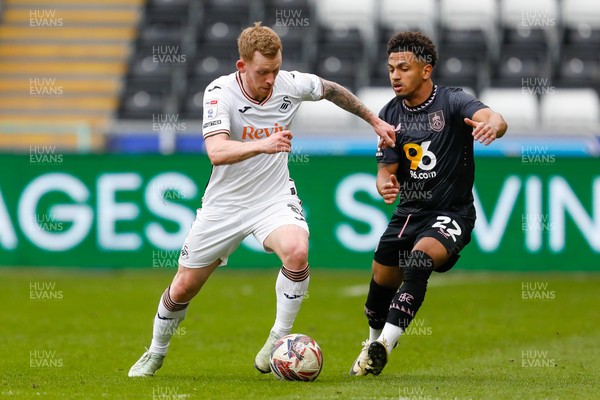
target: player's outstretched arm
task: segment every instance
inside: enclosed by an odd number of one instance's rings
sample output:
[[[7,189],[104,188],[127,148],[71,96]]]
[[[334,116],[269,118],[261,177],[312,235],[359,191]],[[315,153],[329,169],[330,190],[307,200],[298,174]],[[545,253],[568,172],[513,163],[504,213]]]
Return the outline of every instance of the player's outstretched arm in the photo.
[[[398,164],[394,164],[378,163],[378,170],[376,184],[377,189],[379,193],[383,198],[386,204],[393,204],[398,196],[400,190],[396,175]]]
[[[486,146],[493,142],[495,139],[500,138],[506,133],[508,127],[506,122],[500,114],[493,111],[489,108],[484,108],[474,113],[471,119],[465,117],[464,122],[474,128],[472,133],[474,140],[484,144]]]
[[[271,134],[268,138],[261,140],[249,142],[241,142],[229,139],[229,136],[225,134],[220,134],[206,138],[205,141],[206,150],[211,163],[216,166],[236,163],[263,153],[272,154],[282,152],[291,152],[291,140],[293,136],[291,132],[287,130]]]
[[[351,92],[342,86],[334,82],[326,80],[321,78],[323,86],[323,98],[330,101],[339,107],[358,116],[363,119],[371,125],[376,133],[381,139],[381,147],[395,147],[395,132],[393,126],[380,119],[370,110]]]

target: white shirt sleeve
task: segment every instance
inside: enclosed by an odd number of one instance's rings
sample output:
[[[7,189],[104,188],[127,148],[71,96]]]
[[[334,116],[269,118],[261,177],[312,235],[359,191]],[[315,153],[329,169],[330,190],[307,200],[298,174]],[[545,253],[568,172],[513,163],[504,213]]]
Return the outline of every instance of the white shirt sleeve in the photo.
[[[323,92],[322,82],[320,78],[316,75],[308,73],[304,73],[296,71],[292,71],[293,76],[294,75],[298,90],[300,90],[300,96],[303,101],[316,101],[321,100]]]
[[[202,130],[204,138],[220,134],[225,134],[229,135],[231,129],[230,112],[231,105],[229,100],[220,86],[217,81],[216,81],[208,85],[204,93],[203,120]]]

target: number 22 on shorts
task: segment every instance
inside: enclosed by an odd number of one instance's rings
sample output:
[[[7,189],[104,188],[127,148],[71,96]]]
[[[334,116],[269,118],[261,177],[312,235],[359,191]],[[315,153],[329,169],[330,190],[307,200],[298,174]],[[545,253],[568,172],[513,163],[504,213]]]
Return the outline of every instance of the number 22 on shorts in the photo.
[[[460,227],[457,222],[449,217],[445,216],[437,216],[437,221],[431,226],[434,228],[439,228],[442,234],[450,236],[455,243],[457,241],[456,237],[461,235],[462,231]],[[453,228],[448,226],[451,222]]]

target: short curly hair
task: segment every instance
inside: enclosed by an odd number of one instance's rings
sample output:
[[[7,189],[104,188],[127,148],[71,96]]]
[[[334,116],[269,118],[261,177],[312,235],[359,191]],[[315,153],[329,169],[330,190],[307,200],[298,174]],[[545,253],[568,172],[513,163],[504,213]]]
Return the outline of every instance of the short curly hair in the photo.
[[[401,32],[394,35],[389,41],[387,47],[387,52],[388,56],[394,52],[412,52],[420,62],[424,62],[434,67],[438,59],[436,48],[431,39],[425,35],[419,32]]]
[[[239,54],[242,59],[246,61],[252,61],[253,58],[256,51],[267,57],[275,57],[282,49],[282,43],[277,33],[270,28],[261,25],[261,22],[255,22],[253,26],[248,27],[243,30],[239,36],[237,41]]]

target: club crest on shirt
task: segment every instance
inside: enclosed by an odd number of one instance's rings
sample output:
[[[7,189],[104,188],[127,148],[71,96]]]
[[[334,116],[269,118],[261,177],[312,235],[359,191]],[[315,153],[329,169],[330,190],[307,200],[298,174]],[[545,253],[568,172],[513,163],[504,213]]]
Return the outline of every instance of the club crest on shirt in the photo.
[[[287,113],[291,108],[291,102],[286,95],[283,98],[283,102],[280,106],[278,110],[279,112],[283,113]]]
[[[443,110],[439,110],[428,114],[429,124],[432,130],[439,132],[443,130],[445,126],[445,121],[444,117]]]

